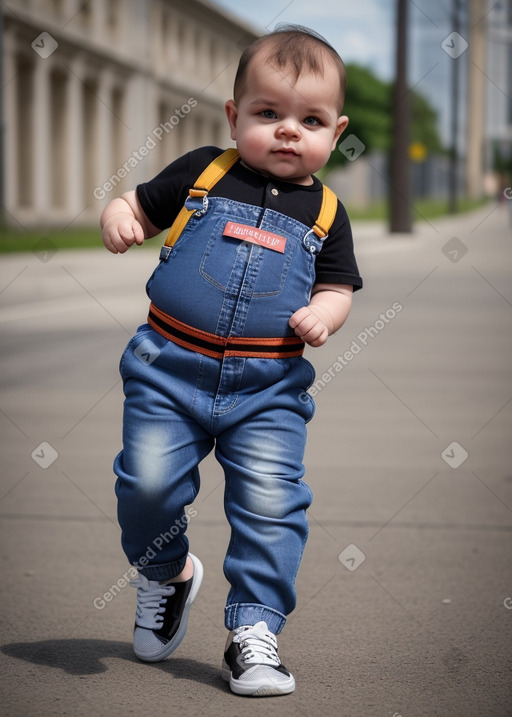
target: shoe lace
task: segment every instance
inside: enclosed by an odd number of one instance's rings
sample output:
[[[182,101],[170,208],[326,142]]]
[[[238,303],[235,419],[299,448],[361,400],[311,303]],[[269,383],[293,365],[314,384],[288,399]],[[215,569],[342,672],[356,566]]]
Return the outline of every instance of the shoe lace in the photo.
[[[277,640],[274,634],[270,632],[260,623],[254,626],[245,626],[237,629],[233,641],[238,642],[241,650],[240,659],[247,664],[263,664],[277,666],[281,664],[277,648]]]
[[[130,585],[137,588],[136,626],[150,629],[158,629],[163,625],[165,608],[168,597],[172,596],[176,592],[174,585],[163,585],[156,581],[150,581],[143,575],[139,574],[138,577],[130,581]]]

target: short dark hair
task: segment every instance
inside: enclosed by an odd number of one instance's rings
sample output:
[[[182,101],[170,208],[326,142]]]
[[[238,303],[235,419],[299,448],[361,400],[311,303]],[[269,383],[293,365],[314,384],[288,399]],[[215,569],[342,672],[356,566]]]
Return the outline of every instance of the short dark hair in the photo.
[[[339,114],[342,111],[346,86],[346,71],[345,66],[341,58],[334,48],[320,35],[308,28],[297,25],[281,25],[274,31],[257,39],[242,52],[234,82],[234,99],[237,103],[245,89],[245,81],[250,60],[262,49],[268,46],[269,50],[267,58],[268,62],[279,68],[292,67],[296,81],[304,69],[319,75],[323,75],[323,55],[328,54],[334,62],[338,70],[340,82],[339,87]]]

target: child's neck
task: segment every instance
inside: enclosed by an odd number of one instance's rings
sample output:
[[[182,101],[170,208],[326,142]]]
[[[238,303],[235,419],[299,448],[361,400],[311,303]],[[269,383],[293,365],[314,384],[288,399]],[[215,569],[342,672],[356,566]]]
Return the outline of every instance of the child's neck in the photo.
[[[252,172],[279,182],[282,183],[292,184],[302,186],[311,186],[314,181],[312,176],[310,175],[304,179],[304,181],[297,182],[279,178],[269,174],[260,171],[255,169],[249,165],[241,158],[240,164]]]

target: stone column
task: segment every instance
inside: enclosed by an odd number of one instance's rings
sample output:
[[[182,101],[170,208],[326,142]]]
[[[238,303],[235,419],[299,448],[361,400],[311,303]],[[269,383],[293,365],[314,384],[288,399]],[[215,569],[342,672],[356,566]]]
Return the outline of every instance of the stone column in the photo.
[[[64,16],[68,22],[78,14],[82,4],[81,0],[64,0]]]
[[[19,165],[17,153],[19,142],[18,134],[19,126],[19,119],[17,115],[17,105],[18,83],[15,59],[15,50],[16,42],[13,36],[6,33],[4,41],[4,64],[3,73],[4,85],[3,92],[4,96],[3,101],[5,117],[4,136],[2,137],[4,145],[4,157],[5,161],[4,172],[5,204],[8,212],[16,216],[19,203],[18,191],[19,183],[18,169]]]
[[[84,119],[83,100],[83,62],[81,58],[75,58],[71,61],[67,87],[66,109],[68,116],[68,131],[67,136],[68,144],[66,153],[67,175],[69,181],[66,210],[70,218],[74,218],[80,214],[84,208],[84,175],[83,171],[84,161],[84,153],[89,152],[90,148],[84,146],[84,130],[83,123]]]
[[[33,207],[36,219],[47,218],[50,211],[51,173],[53,169],[50,165],[51,142],[50,127],[50,75],[52,64],[51,57],[46,59],[37,56],[35,62],[33,80],[32,132],[33,162],[33,178],[34,186]]]
[[[117,168],[112,166],[112,122],[111,118],[112,106],[112,79],[110,73],[106,68],[99,72],[96,108],[97,136],[96,146],[90,149],[95,152],[95,169],[94,173],[95,181],[95,186],[101,186],[115,173]],[[110,199],[117,195],[114,193],[107,198]]]
[[[105,0],[90,0],[92,7],[92,35],[96,41],[104,42],[106,39],[108,43],[107,32],[107,9]]]

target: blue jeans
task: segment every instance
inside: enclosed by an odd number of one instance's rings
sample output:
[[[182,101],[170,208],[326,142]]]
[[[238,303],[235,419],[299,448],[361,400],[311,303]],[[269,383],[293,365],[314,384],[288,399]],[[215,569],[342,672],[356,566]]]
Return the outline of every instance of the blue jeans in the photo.
[[[231,527],[231,535],[223,570],[231,586],[225,612],[225,624],[228,629],[264,620],[272,632],[279,633],[295,604],[294,583],[308,533],[306,510],[313,499],[309,487],[302,481],[306,426],[314,411],[313,401],[302,396],[314,379],[313,367],[303,358],[269,359],[229,357],[222,361],[191,351],[166,340],[146,324],[142,326],[128,344],[120,363],[126,399],[124,406],[123,450],[115,460],[116,490],[123,548],[128,558],[151,581],[173,578],[183,570],[189,548],[186,530],[190,515],[185,508],[193,503],[200,486],[198,464],[213,448],[225,474],[225,512]]]

